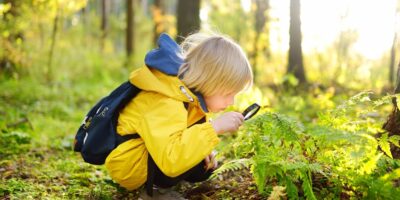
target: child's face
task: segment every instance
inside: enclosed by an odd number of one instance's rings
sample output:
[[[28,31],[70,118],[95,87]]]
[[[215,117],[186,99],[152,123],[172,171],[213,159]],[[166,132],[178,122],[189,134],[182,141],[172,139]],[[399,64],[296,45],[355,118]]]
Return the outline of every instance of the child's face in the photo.
[[[216,113],[224,110],[229,106],[234,104],[234,99],[237,93],[231,93],[233,94],[221,95],[223,94],[218,94],[211,96],[204,96],[204,99],[208,109],[211,112]]]

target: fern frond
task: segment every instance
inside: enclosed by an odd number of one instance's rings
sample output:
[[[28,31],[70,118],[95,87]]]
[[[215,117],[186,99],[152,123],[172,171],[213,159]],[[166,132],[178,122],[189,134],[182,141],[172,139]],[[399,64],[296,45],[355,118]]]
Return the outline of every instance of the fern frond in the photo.
[[[388,139],[388,134],[386,133],[382,135],[379,139],[379,143],[378,143],[380,148],[385,152],[385,154],[391,158],[393,158],[391,153],[390,146]]]
[[[399,142],[400,140],[400,136],[398,135],[393,135],[389,137],[389,141],[394,145],[395,145],[395,146],[400,148]]]
[[[219,175],[226,172],[231,171],[236,171],[241,169],[248,168],[250,164],[250,159],[248,159],[242,158],[244,159],[240,159],[232,160],[224,164],[214,171],[212,175],[211,174],[210,179],[214,179]]]
[[[286,192],[287,194],[289,199],[299,199],[298,194],[298,190],[296,186],[291,179],[287,176],[284,177],[284,178],[286,186]]]
[[[307,172],[302,173],[302,179],[303,183],[302,184],[302,188],[307,199],[312,200],[317,200],[312,189],[312,186],[311,175],[309,171],[305,171]]]
[[[300,171],[308,170],[312,172],[322,172],[322,167],[320,163],[308,163],[300,161],[293,162],[285,161],[287,160],[284,160],[280,161],[271,163],[271,165],[281,166],[279,167],[285,170],[283,171],[291,171],[302,170]]]

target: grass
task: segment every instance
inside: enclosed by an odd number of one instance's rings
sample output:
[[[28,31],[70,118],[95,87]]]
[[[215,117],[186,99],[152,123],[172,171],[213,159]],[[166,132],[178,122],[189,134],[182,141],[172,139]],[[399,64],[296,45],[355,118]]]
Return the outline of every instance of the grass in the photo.
[[[72,144],[74,135],[85,113],[98,97],[105,94],[104,90],[110,89],[111,85],[103,88],[98,84],[98,92],[91,95],[84,95],[86,91],[97,88],[89,82],[81,82],[72,87],[63,82],[50,86],[29,80],[3,80],[0,86],[2,91],[7,91],[0,95],[0,110],[2,114],[0,140],[0,177],[1,181],[0,188],[0,197],[14,199],[111,199],[121,195],[119,187],[112,183],[103,166],[95,166],[84,163],[79,154],[72,151]]]
[[[103,96],[107,95],[112,89],[128,78],[128,71],[124,66],[124,59],[115,54],[105,55],[99,52],[94,52],[90,49],[74,52],[70,46],[58,49],[57,55],[64,58],[55,58],[54,64],[57,68],[51,81],[44,81],[44,74],[38,71],[40,62],[35,62],[30,66],[25,66],[23,74],[25,75],[12,78],[4,76],[0,77],[0,135],[0,199],[120,199],[134,197],[137,193],[126,191],[114,183],[106,172],[104,166],[96,166],[84,163],[80,155],[72,150],[73,139],[82,119],[91,106]],[[75,58],[80,54],[87,56],[85,60],[81,59],[81,63],[77,62],[71,66],[72,62],[67,62],[65,58]]]

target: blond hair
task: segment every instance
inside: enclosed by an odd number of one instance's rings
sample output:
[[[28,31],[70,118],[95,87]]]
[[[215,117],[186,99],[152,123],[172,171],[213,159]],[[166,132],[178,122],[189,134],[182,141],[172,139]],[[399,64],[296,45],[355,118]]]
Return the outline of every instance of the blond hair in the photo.
[[[239,45],[234,42],[229,37],[215,34],[211,35],[207,35],[200,33],[196,33],[186,38],[181,45],[184,57],[184,64],[182,64],[179,70],[178,75],[187,87],[191,88],[205,96],[211,96],[216,94],[220,94],[224,95],[239,92],[252,85],[253,81],[253,76],[251,67],[245,54]]]

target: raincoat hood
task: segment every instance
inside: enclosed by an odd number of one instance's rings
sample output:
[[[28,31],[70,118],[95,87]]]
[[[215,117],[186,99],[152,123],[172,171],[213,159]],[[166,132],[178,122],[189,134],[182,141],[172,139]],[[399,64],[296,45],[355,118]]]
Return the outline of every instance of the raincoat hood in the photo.
[[[200,93],[194,92],[187,88],[181,80],[177,77],[180,66],[184,63],[184,60],[181,47],[168,35],[163,33],[159,38],[158,43],[158,48],[152,50],[147,53],[145,59],[145,65],[148,67],[143,67],[133,72],[130,77],[130,82],[143,90],[158,92],[172,98],[182,101],[199,103],[203,111],[207,114],[208,110],[203,97]]]
[[[158,43],[159,48],[151,50],[152,51],[148,52],[145,58],[145,64],[149,67],[156,69],[168,75],[177,76],[180,66],[184,63],[183,57],[182,50],[178,44],[168,35],[163,33],[159,38]]]

